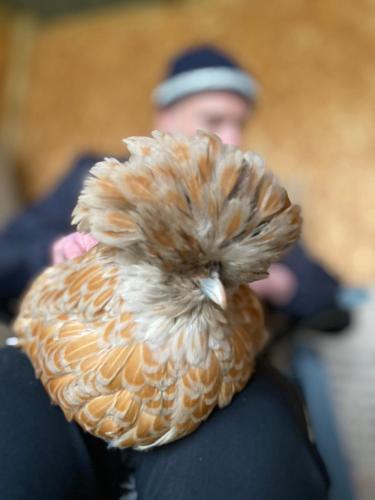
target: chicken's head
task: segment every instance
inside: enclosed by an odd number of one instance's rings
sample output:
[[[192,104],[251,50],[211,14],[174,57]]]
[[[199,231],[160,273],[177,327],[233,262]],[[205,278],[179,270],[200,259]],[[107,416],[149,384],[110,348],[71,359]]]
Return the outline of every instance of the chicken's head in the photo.
[[[217,136],[200,131],[192,137],[166,134],[156,131],[149,137],[134,137],[124,140],[131,154],[127,162],[122,163],[114,159],[106,159],[92,167],[74,212],[74,221],[80,231],[91,233],[102,244],[120,249],[124,256],[132,261],[155,266],[169,274],[187,277],[214,302],[225,308],[225,287],[235,286],[265,277],[270,264],[276,261],[299,236],[301,223],[300,209],[291,203],[286,192],[272,173],[266,171],[260,157],[252,152],[243,152],[233,146],[224,145]]]

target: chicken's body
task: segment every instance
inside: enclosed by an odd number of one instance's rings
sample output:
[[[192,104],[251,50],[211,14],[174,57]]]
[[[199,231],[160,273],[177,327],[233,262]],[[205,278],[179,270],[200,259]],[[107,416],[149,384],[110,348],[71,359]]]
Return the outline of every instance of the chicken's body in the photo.
[[[191,432],[204,420],[216,405],[223,406],[229,403],[234,393],[242,389],[250,377],[254,363],[254,353],[263,345],[265,338],[260,307],[250,290],[245,286],[228,300],[227,315],[230,323],[224,325],[200,319],[197,325],[197,312],[190,311],[176,318],[174,327],[170,328],[171,316],[163,318],[164,302],[156,303],[156,320],[167,324],[160,331],[160,336],[155,340],[147,326],[153,327],[151,317],[143,330],[134,325],[134,313],[119,292],[121,280],[126,278],[128,268],[114,262],[114,252],[95,248],[73,263],[50,268],[40,277],[24,301],[16,329],[23,332],[23,346],[54,402],[59,404],[69,419],[73,418],[86,429],[118,446],[143,446],[166,443]],[[163,283],[156,282],[150,285],[163,288]]]
[[[256,165],[244,164],[244,157],[233,149],[227,164],[218,139],[202,133],[190,140],[157,135],[143,146],[141,139],[128,140],[134,160],[124,165],[110,160],[95,167],[77,206],[75,214],[81,228],[93,234],[100,243],[81,257],[47,269],[35,282],[25,297],[15,328],[22,346],[54,402],[60,405],[68,419],[74,419],[90,432],[105,439],[114,446],[144,448],[167,443],[190,433],[209,415],[215,406],[225,406],[248,381],[254,368],[254,360],[266,339],[260,305],[252,292],[244,283],[264,274],[265,269],[298,236],[300,221],[297,208],[291,205],[284,191]],[[279,216],[280,225],[271,226]],[[262,259],[256,253],[263,250]]]

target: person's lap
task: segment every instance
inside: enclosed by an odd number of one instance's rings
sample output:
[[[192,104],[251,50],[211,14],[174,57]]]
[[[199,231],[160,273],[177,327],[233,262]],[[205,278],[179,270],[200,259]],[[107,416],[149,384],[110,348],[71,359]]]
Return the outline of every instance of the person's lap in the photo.
[[[318,500],[326,498],[327,485],[323,466],[307,439],[301,408],[295,395],[286,381],[270,368],[260,367],[254,378],[227,408],[215,411],[195,433],[175,443],[146,452],[127,451],[123,456],[118,450],[107,450],[105,443],[84,433],[73,423],[68,423],[59,409],[51,404],[41,384],[35,377],[28,359],[19,351],[13,348],[0,349],[0,447],[1,451],[0,480],[0,499],[5,500],[80,500],[110,499],[119,496],[119,484],[125,473],[123,467],[124,455],[134,468],[139,500],[226,500],[230,499],[289,500]]]
[[[117,450],[108,451],[105,443],[82,432],[76,424],[68,423],[59,408],[51,404],[48,396],[41,384],[35,377],[33,369],[28,359],[21,351],[11,347],[0,349],[0,467],[0,499],[5,500],[57,500],[68,499],[81,500],[111,498],[109,491],[108,496],[102,497],[104,483],[101,476],[106,477],[108,461],[117,466]],[[111,488],[112,481],[104,486]],[[116,479],[116,469],[114,475]]]

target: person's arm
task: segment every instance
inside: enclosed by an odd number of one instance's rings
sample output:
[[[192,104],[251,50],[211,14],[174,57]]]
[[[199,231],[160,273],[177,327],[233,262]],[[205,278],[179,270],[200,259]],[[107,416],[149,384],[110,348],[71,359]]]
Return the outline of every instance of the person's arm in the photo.
[[[98,160],[94,157],[86,156],[79,160],[57,188],[44,198],[31,206],[21,213],[6,226],[0,234],[0,312],[7,316],[12,315],[13,303],[20,295],[33,277],[50,262],[50,248],[52,244],[58,237],[67,233],[71,230],[70,222],[71,218],[71,213],[75,205],[83,180],[91,166]]]
[[[301,243],[295,245],[289,253],[282,259],[281,263],[288,268],[291,273],[295,276],[297,285],[294,293],[289,302],[281,305],[272,304],[276,309],[289,317],[293,321],[315,329],[327,331],[339,331],[346,327],[350,322],[350,316],[349,312],[340,308],[337,302],[337,297],[340,286],[339,279],[331,274],[309,255]]]

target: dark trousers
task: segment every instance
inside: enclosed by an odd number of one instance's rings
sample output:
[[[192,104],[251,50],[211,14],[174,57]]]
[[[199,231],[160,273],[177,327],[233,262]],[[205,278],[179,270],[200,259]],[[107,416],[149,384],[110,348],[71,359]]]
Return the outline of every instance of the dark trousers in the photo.
[[[103,441],[90,436],[73,423],[68,423],[58,407],[51,405],[48,397],[39,381],[35,379],[33,370],[26,356],[16,348],[0,348],[0,500],[109,500],[119,498],[121,483],[130,467],[134,470],[139,500],[321,500],[327,498],[328,482],[324,467],[317,452],[308,439],[300,401],[292,385],[273,369],[260,364],[256,374],[245,390],[235,397],[227,408],[215,411],[195,433],[179,441],[147,452],[123,451],[108,449]]]

